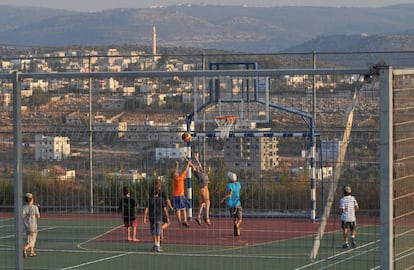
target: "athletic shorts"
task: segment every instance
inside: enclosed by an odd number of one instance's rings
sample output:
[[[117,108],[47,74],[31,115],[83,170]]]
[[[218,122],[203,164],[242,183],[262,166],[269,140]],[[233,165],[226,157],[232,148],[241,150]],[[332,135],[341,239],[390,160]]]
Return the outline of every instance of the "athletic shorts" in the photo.
[[[162,223],[165,224],[165,223],[169,223],[168,217],[163,213],[162,219]]]
[[[161,235],[162,225],[162,221],[150,221],[150,228],[152,236],[159,236]]]
[[[341,227],[342,229],[349,228],[350,230],[354,230],[356,228],[356,224],[355,220],[354,222],[348,222],[342,221],[341,223]]]
[[[186,206],[187,202],[185,196],[174,196],[172,199],[172,203],[175,210],[181,210],[186,209]]]
[[[138,223],[137,219],[134,220],[124,221],[124,227],[128,228],[129,227],[135,227],[133,228],[137,227]]]
[[[229,208],[229,211],[231,215],[234,219],[240,219],[238,220],[242,219],[242,207],[238,206],[240,207],[235,207]]]
[[[34,247],[36,243],[37,237],[37,232],[28,232],[27,235],[27,244],[32,247]]]

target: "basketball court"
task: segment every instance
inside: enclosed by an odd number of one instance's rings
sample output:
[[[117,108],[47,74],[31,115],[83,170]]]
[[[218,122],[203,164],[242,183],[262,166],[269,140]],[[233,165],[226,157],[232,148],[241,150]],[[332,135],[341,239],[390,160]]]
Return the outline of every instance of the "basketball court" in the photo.
[[[142,215],[139,216],[138,235],[140,242],[127,241],[125,230],[119,215],[97,214],[44,214],[39,222],[39,231],[37,247],[37,258],[25,258],[25,269],[34,269],[57,266],[61,269],[110,269],[117,265],[143,267],[168,267],[170,263],[179,264],[181,269],[193,269],[194,265],[201,264],[197,269],[220,269],[225,266],[229,269],[250,269],[249,265],[260,266],[264,269],[272,269],[277,265],[285,269],[310,269],[335,265],[339,269],[346,269],[337,264],[350,256],[356,256],[354,263],[355,269],[362,269],[359,263],[367,265],[367,261],[357,258],[361,252],[368,256],[378,256],[378,237],[376,219],[370,218],[361,218],[359,223],[357,248],[345,250],[341,248],[342,242],[340,224],[334,219],[328,222],[326,233],[320,252],[323,258],[331,256],[331,261],[322,260],[310,261],[308,256],[319,224],[310,222],[307,218],[286,218],[282,217],[252,218],[246,217],[241,227],[241,234],[238,238],[233,236],[231,219],[223,217],[213,217],[210,227],[203,222],[201,226],[192,221],[189,229],[180,228],[174,217],[171,217],[171,226],[165,231],[165,237],[162,241],[163,253],[157,253],[152,250],[153,243],[148,224],[142,224]],[[9,246],[12,242],[12,217],[2,216],[0,223],[2,230],[0,252],[5,259],[13,250]],[[4,266],[12,264],[12,260],[5,260]]]

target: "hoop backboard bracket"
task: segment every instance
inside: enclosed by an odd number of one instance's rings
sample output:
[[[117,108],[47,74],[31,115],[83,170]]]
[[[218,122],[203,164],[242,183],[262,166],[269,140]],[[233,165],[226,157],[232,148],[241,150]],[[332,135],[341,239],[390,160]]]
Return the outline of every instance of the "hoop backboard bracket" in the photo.
[[[232,115],[237,117],[237,125],[232,126],[235,128],[242,126],[250,126],[251,123],[269,123],[269,77],[249,76],[221,76],[212,78],[198,77],[194,77],[194,115],[193,120],[197,123],[215,123],[216,116]],[[258,69],[257,63],[249,63],[216,63],[210,64],[210,69],[230,70],[239,69]]]

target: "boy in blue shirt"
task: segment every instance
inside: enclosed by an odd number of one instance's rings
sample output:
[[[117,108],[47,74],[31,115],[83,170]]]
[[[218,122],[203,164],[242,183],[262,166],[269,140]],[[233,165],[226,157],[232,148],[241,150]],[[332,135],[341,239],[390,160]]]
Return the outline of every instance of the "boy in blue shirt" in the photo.
[[[228,172],[227,175],[229,182],[226,187],[227,194],[221,199],[221,203],[224,203],[226,200],[226,204],[233,218],[234,230],[234,236],[240,236],[240,226],[242,222],[242,209],[241,205],[240,196],[241,184],[237,180],[237,175],[232,172]]]

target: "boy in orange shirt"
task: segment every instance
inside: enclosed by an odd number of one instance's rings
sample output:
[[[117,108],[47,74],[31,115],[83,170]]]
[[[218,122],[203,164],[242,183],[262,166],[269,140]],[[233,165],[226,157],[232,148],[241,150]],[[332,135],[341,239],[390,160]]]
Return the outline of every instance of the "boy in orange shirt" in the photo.
[[[172,174],[173,187],[172,198],[172,203],[174,208],[176,212],[177,218],[180,225],[186,228],[189,228],[189,225],[187,221],[187,215],[186,211],[187,203],[184,192],[185,190],[185,182],[187,171],[190,165],[189,160],[184,170],[183,170],[180,175],[179,170],[179,163],[180,162],[176,161],[176,166]]]

